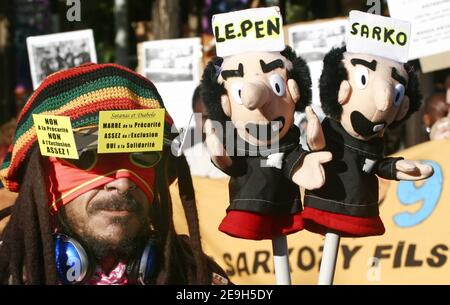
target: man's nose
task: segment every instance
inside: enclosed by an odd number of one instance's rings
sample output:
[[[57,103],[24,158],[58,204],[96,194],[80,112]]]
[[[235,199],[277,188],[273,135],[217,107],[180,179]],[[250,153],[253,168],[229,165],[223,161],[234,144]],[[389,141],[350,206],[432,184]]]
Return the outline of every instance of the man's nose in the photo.
[[[120,194],[125,194],[130,191],[136,189],[136,185],[133,181],[128,178],[118,178],[106,184],[104,187],[108,192],[116,192]]]
[[[394,95],[394,85],[390,83],[384,81],[381,82],[379,82],[375,89],[376,89],[375,96],[375,104],[378,111],[385,111],[391,107],[393,103]]]
[[[269,89],[267,85],[263,82],[259,81],[254,81],[252,82],[246,82],[242,89],[241,99],[245,107],[251,110],[256,110],[254,109],[262,108],[267,102],[270,95]]]

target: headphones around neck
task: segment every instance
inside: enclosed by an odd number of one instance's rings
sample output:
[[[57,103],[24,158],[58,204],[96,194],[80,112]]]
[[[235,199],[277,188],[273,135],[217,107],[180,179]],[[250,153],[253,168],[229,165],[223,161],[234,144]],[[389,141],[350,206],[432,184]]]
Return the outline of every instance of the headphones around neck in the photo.
[[[58,233],[54,235],[55,246],[54,250],[56,261],[56,268],[58,276],[61,282],[65,284],[81,284],[88,280],[93,276],[96,266],[94,257],[75,239],[64,234]],[[143,285],[151,283],[155,269],[157,256],[157,249],[155,240],[149,239],[144,248],[140,256],[129,260],[126,267],[127,277],[130,284],[141,284]]]

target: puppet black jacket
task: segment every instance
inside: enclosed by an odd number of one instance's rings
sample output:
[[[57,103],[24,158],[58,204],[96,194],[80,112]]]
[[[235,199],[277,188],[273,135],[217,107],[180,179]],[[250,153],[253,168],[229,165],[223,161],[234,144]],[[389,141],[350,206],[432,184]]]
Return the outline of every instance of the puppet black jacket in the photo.
[[[294,171],[301,162],[308,152],[302,149],[299,143],[299,129],[293,125],[286,135],[281,139],[277,148],[272,148],[262,149],[245,142],[236,135],[234,141],[240,141],[241,145],[235,145],[239,148],[234,149],[231,167],[227,168],[224,172],[231,176],[229,183],[229,191],[230,205],[227,210],[239,210],[263,214],[274,215],[283,215],[296,213],[302,209],[301,204],[299,186],[291,180]],[[284,153],[281,168],[266,166],[267,156],[276,152]]]
[[[332,152],[333,158],[331,162],[324,164],[325,174],[325,185],[319,189],[305,192],[305,206],[334,213],[360,217],[371,217],[379,215],[378,202],[378,180],[376,175],[386,179],[396,179],[395,162],[403,158],[383,158],[384,145],[382,138],[375,138],[368,141],[362,141],[351,136],[347,133],[339,122],[327,118],[322,122],[322,126],[326,141],[326,150]]]

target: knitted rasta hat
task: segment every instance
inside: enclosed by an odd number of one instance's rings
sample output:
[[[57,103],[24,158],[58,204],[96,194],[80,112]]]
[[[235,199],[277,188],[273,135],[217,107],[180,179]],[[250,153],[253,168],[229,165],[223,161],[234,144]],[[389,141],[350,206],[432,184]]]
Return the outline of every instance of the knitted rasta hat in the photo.
[[[114,110],[147,109],[164,108],[162,100],[153,83],[147,79],[131,70],[115,64],[96,64],[90,63],[74,68],[58,72],[48,76],[30,98],[19,115],[13,143],[10,147],[0,170],[0,177],[5,187],[11,191],[18,192],[21,181],[20,172],[23,162],[29,154],[33,145],[37,139],[32,114],[42,114],[66,116],[70,117],[73,129],[98,125],[99,111]],[[170,133],[173,122],[166,111],[164,138],[173,138]]]

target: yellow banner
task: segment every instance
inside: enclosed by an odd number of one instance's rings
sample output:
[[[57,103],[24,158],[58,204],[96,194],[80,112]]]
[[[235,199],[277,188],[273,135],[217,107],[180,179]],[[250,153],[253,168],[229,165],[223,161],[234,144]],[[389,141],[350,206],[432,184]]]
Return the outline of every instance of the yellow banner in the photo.
[[[423,160],[433,165],[435,172],[434,176],[424,182],[392,181],[382,181],[381,188],[385,196],[380,208],[381,216],[387,231],[383,236],[363,238],[342,238],[340,246],[335,277],[335,284],[450,284],[449,260],[450,232],[450,184],[445,180],[450,174],[450,141],[446,140],[426,143],[413,147],[398,154],[406,159]],[[204,248],[227,272],[235,284],[276,284],[273,269],[271,241],[251,241],[233,238],[222,233],[217,229],[228,205],[228,179],[214,180],[194,177],[194,181]],[[319,266],[323,247],[323,237],[306,231],[288,235],[289,259],[292,271],[292,280],[294,284],[317,284]],[[176,185],[172,185],[175,221],[178,232],[188,233],[178,196]]]
[[[72,159],[78,159],[78,155],[77,151],[70,119],[69,117],[61,116],[33,114],[33,119],[40,149],[41,155]]]
[[[147,109],[143,110],[102,111],[101,110],[99,117],[98,153],[144,152],[149,151],[161,151],[163,146],[164,126],[164,121],[165,109]]]

